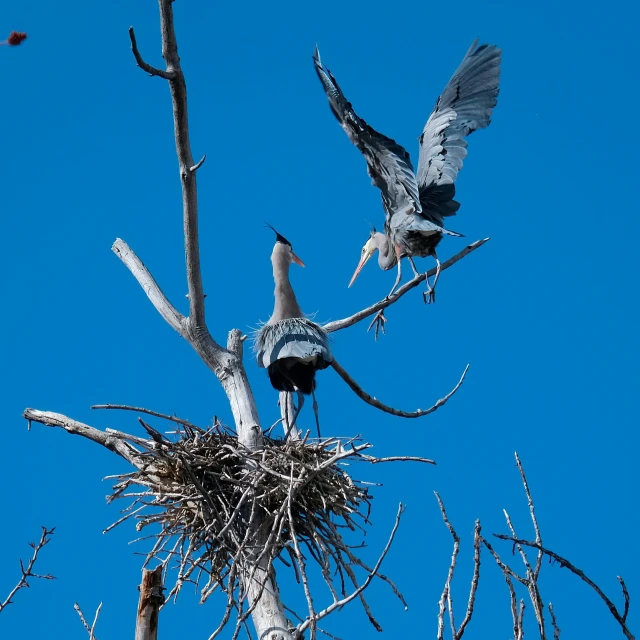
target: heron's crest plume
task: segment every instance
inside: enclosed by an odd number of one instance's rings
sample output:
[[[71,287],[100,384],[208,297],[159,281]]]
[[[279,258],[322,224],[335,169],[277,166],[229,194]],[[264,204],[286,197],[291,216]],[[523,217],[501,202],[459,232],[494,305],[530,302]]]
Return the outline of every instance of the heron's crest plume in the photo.
[[[264,222],[266,227],[271,229],[276,234],[276,238],[277,242],[279,242],[289,246],[290,247],[292,246],[290,242],[283,236],[273,227],[268,223]]]

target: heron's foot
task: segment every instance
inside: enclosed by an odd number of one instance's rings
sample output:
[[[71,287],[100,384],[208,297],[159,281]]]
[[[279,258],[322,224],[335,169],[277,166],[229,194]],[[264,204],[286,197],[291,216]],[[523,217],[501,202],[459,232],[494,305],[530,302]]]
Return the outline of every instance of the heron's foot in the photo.
[[[384,308],[377,313],[367,329],[368,333],[375,325],[375,340],[377,341],[380,330],[385,334],[385,324],[387,320],[384,314]]]
[[[427,285],[427,289],[423,294],[424,303],[426,304],[430,304],[435,303],[435,289],[429,285]]]

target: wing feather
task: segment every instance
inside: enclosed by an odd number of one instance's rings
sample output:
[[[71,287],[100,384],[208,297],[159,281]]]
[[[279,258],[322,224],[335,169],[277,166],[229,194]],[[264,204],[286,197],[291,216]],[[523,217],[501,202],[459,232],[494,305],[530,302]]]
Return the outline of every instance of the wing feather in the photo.
[[[382,191],[383,204],[388,218],[400,211],[408,213],[421,211],[419,191],[409,153],[400,145],[393,140],[376,131],[357,115],[348,101],[328,68],[322,63],[317,46],[313,58],[316,71],[328,98],[331,110],[353,143],[365,157],[373,184]]]
[[[494,45],[477,45],[477,39],[472,45],[437,101],[420,137],[420,152],[417,175],[423,216],[442,227],[446,216],[454,215],[460,205],[453,198],[455,194],[455,181],[467,154],[467,142],[463,139],[474,131],[489,126],[492,110],[496,106],[499,89],[501,51]],[[451,185],[450,189],[442,189],[442,185]]]

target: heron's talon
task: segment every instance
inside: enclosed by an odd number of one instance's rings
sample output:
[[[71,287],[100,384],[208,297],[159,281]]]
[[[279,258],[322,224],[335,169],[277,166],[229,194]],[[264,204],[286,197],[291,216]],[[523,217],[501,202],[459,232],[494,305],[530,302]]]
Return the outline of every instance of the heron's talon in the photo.
[[[433,288],[429,287],[429,289],[425,292],[423,292],[423,297],[425,305],[426,304],[430,304],[435,303],[435,291]]]
[[[376,315],[373,319],[367,330],[368,333],[375,325],[375,340],[378,340],[379,331],[382,330],[382,333],[385,334],[385,323],[388,321],[384,315],[384,309],[381,309]]]

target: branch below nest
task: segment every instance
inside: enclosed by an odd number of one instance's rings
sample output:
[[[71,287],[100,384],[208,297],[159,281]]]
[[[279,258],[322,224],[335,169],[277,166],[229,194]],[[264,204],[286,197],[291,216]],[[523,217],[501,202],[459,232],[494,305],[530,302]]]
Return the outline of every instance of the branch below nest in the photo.
[[[340,609],[364,592],[368,587],[373,579],[378,573],[383,561],[387,554],[393,542],[395,535],[400,523],[401,517],[406,508],[400,502],[395,522],[388,540],[384,548],[375,565],[368,575],[364,582],[349,595],[340,600],[335,602],[323,610],[315,614],[313,620],[308,618],[303,622],[297,626],[297,631],[300,636],[308,628],[314,623],[333,613],[335,610]]]
[[[323,325],[324,330],[329,333],[349,327],[374,314],[390,306],[396,302],[409,291],[417,286],[427,278],[434,276],[436,272],[436,268],[432,268],[428,272],[418,275],[399,289],[392,295],[344,319],[333,321]],[[441,264],[441,271],[447,269],[457,262],[483,245],[491,238],[486,238],[477,241],[469,245],[457,254]]]
[[[419,409],[413,412],[408,412],[400,410],[384,404],[363,390],[358,384],[334,358],[331,365],[358,397],[368,404],[386,413],[405,418],[418,418],[432,413],[445,404],[458,390],[462,384],[466,376],[469,366],[467,365],[461,377],[456,385],[447,395],[440,399],[431,407],[425,410]]]

